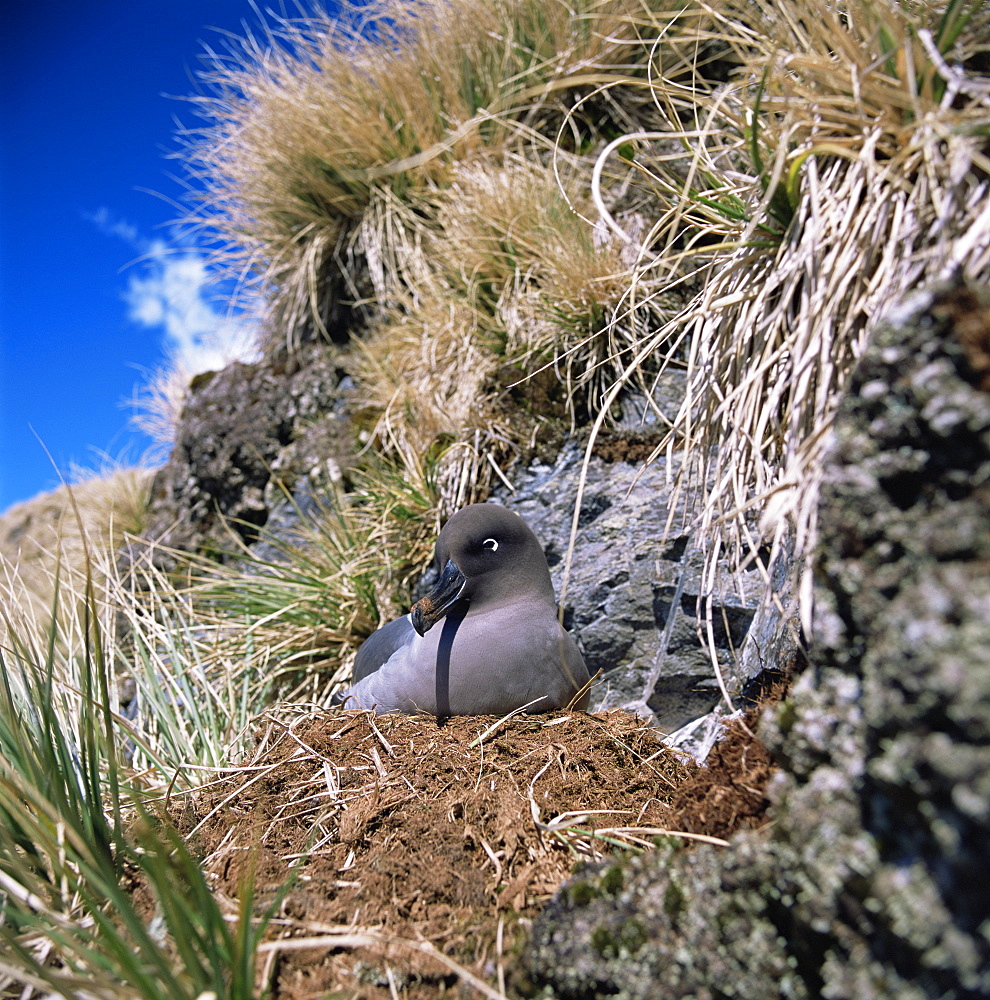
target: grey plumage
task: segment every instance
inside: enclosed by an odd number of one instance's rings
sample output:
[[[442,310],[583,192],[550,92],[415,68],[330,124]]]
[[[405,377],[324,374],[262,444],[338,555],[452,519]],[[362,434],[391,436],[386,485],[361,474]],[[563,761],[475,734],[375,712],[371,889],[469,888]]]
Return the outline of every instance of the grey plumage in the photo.
[[[357,653],[352,685],[342,696],[346,707],[405,712],[422,711],[437,715],[503,714],[533,702],[528,711],[541,712],[566,707],[588,680],[588,672],[577,646],[559,624],[549,568],[538,540],[518,515],[493,504],[475,504],[457,511],[442,529],[436,546],[441,575],[438,585],[405,616],[388,623],[368,638]],[[575,707],[586,708],[589,699],[586,691]]]

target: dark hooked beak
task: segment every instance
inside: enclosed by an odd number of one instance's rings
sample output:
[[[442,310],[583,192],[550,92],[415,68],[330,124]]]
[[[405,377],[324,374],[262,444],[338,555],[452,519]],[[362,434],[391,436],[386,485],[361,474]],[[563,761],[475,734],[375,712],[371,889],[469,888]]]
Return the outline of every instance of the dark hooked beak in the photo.
[[[448,560],[442,571],[439,579],[431,592],[415,604],[411,611],[412,625],[421,637],[440,620],[460,597],[466,584],[466,579],[452,560]]]

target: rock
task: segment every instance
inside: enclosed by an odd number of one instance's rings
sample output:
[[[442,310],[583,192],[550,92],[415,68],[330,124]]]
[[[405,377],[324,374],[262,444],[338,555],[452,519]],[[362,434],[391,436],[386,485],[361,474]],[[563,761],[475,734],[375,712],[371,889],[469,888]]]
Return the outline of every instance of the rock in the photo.
[[[698,491],[675,492],[670,481],[679,469],[680,456],[675,455],[671,469],[663,455],[646,468],[642,464],[658,438],[649,436],[649,409],[646,421],[625,413],[607,439],[606,458],[595,452],[588,467],[578,522],[575,550],[564,596],[564,623],[576,636],[592,674],[603,671],[592,697],[592,711],[621,706],[646,715],[669,733],[709,712],[721,698],[711,659],[702,640],[703,612],[701,606],[703,561],[689,530]],[[552,465],[536,463],[514,474],[513,491],[500,487],[494,497],[524,518],[544,544],[556,591],[560,594],[584,450],[571,438]],[[736,575],[723,560],[710,613],[719,663],[731,693],[738,694],[772,666],[765,660],[739,657],[766,590],[755,567]],[[780,632],[779,614],[770,626],[765,612],[761,614],[761,635]],[[624,408],[642,411],[642,401],[628,398]]]
[[[786,699],[763,719],[765,738],[783,769],[769,787],[773,821],[766,830],[737,835],[730,848],[672,846],[580,874],[557,894],[537,922],[521,961],[524,990],[550,997],[873,997],[968,999],[990,996],[990,893],[985,876],[990,824],[990,478],[990,295],[957,284],[919,293],[878,329],[854,373],[835,425],[835,444],[825,472],[820,505],[820,558],[810,662]]]
[[[331,349],[319,343],[301,348],[290,367],[286,362],[265,361],[252,365],[235,363],[219,372],[209,372],[194,378],[179,424],[171,457],[154,478],[146,537],[173,548],[189,551],[230,547],[224,520],[247,542],[253,541],[276,507],[287,503],[283,492],[273,487],[276,480],[291,491],[299,480],[318,482],[338,478],[350,452],[349,430],[341,411],[345,391]]]

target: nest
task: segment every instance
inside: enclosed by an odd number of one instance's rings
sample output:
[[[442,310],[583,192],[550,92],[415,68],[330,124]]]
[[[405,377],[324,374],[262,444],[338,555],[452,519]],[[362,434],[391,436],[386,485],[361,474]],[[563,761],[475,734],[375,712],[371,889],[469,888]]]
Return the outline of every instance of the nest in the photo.
[[[662,743],[662,735],[626,711],[496,719],[470,716],[448,720],[335,711],[268,718],[251,761],[201,790],[187,803],[185,822],[219,894],[236,900],[249,878],[262,905],[280,899],[264,951],[274,998],[296,998],[341,988],[370,996],[399,988],[430,995],[454,976],[495,997],[492,980],[501,981],[503,954],[579,861],[598,861],[619,848],[644,849],[671,830],[671,797],[696,769]],[[680,834],[710,841],[704,834]]]

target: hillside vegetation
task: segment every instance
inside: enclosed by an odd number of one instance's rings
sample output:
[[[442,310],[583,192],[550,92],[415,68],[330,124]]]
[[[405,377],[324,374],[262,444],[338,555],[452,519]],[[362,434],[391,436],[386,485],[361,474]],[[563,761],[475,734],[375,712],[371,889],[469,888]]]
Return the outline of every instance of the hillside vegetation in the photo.
[[[724,0],[684,5],[648,0],[372,0],[334,22],[317,11],[267,24],[210,52],[192,126],[179,137],[192,191],[188,222],[223,245],[216,260],[264,303],[262,354],[272,363],[299,364],[307,345],[322,344],[352,381],[355,464],[344,480],[322,482],[321,506],[288,538],[269,538],[281,557],[262,556],[232,539],[227,561],[185,552],[169,572],[139,547],[148,480],[135,472],[76,492],[76,510],[63,492],[4,515],[0,691],[0,996],[245,997],[267,995],[273,951],[262,944],[290,884],[258,895],[247,871],[237,902],[220,893],[172,822],[213,770],[240,764],[275,696],[326,703],[362,636],[403,603],[443,520],[457,507],[483,497],[537,443],[580,431],[588,453],[624,391],[645,392],[676,371],[688,387],[676,407],[656,407],[657,455],[680,450],[682,484],[708,483],[695,528],[709,564],[729,549],[740,558],[792,546],[807,616],[820,467],[837,401],[877,317],[909,289],[948,274],[990,280],[990,12],[979,2]],[[277,711],[264,724],[293,728]]]

